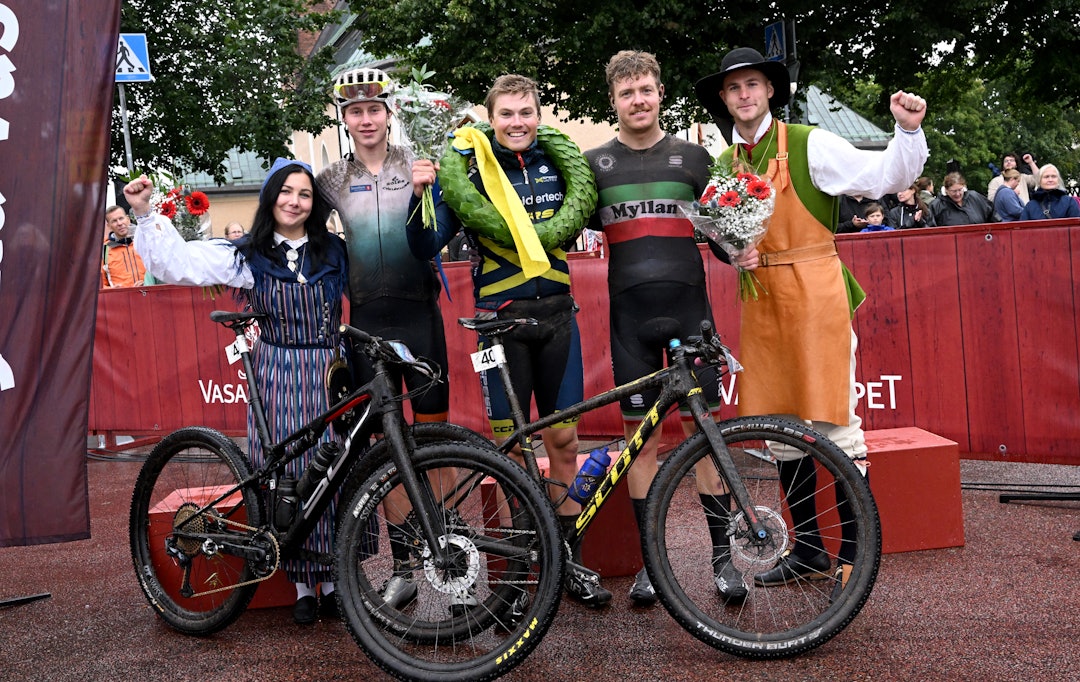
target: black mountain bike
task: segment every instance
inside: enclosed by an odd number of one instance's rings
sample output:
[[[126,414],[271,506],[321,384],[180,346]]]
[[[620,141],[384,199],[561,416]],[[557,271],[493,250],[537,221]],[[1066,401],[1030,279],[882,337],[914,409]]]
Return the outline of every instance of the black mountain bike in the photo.
[[[130,515],[130,542],[137,579],[152,608],[173,628],[192,635],[208,635],[230,625],[248,605],[260,583],[273,576],[283,558],[298,557],[333,566],[339,611],[354,639],[378,665],[402,679],[471,680],[498,677],[520,663],[542,638],[557,610],[564,569],[563,542],[552,507],[539,483],[477,433],[445,423],[407,426],[402,411],[403,399],[387,374],[391,365],[410,366],[439,381],[438,367],[412,355],[401,343],[383,340],[346,325],[340,329],[372,359],[376,372],[372,382],[344,394],[330,409],[281,442],[271,443],[244,333],[260,315],[214,311],[210,318],[235,331],[249,385],[249,397],[267,464],[255,472],[235,442],[219,432],[203,427],[183,428],[165,437],[148,456],[135,484]],[[383,589],[395,570],[394,544],[402,539],[387,535],[390,524],[408,530],[410,566],[422,588],[409,603],[395,608],[383,600]],[[335,555],[313,553],[300,548],[335,494],[340,493]],[[321,447],[298,481],[286,478],[284,465],[315,445],[333,422],[338,440]],[[528,597],[523,619],[507,617],[512,602],[525,592]]]
[[[526,424],[501,349],[501,337],[519,325],[537,324],[533,318],[497,320],[479,318],[458,320],[464,326],[491,340],[486,359],[498,367],[517,428],[499,448],[508,453],[519,444],[529,475],[549,485],[565,485],[540,476],[530,437],[544,428],[651,388],[660,387],[659,397],[583,506],[578,521],[566,540],[571,548],[578,544],[655,429],[676,405],[688,405],[699,430],[666,457],[647,494],[641,539],[644,562],[659,599],[674,618],[695,637],[718,649],[748,658],[776,658],[796,655],[821,645],[843,630],[862,608],[875,582],[881,555],[880,520],[867,481],[847,455],[830,440],[801,423],[773,416],[745,417],[714,423],[693,368],[717,366],[719,378],[741,368],[707,321],[701,323],[701,335],[684,340],[674,339],[675,320],[657,319],[648,334],[670,339],[667,368]],[[829,567],[783,585],[765,586],[755,583],[755,576],[773,567],[799,537],[821,542],[829,558]],[[731,561],[747,586],[747,596],[738,604],[721,599],[715,582],[710,527],[718,523],[729,539]],[[785,497],[778,477],[778,458],[790,463],[788,474],[807,466],[813,473],[796,478],[805,482]],[[698,493],[715,489],[717,476],[730,495],[730,509],[713,509]],[[810,506],[812,524],[794,528],[787,509],[791,505]]]

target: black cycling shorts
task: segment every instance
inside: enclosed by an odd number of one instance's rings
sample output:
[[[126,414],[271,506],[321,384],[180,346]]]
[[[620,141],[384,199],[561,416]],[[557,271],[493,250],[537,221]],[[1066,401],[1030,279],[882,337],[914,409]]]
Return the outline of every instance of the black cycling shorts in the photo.
[[[678,283],[662,282],[637,285],[612,296],[610,300],[610,320],[611,354],[615,386],[619,386],[647,375],[665,367],[665,349],[672,335],[682,339],[700,334],[700,324],[702,320],[714,321],[705,288]],[[620,400],[620,407],[625,422],[638,422],[659,397],[658,387]],[[695,371],[705,396],[714,413],[719,410],[719,377],[715,368]],[[664,320],[675,320],[673,324]]]
[[[420,301],[385,297],[376,299],[359,306],[350,305],[350,324],[368,333],[389,340],[403,341],[416,357],[423,357],[437,363],[442,369],[444,381],[429,387],[427,391],[412,398],[411,404],[415,415],[444,415],[449,409],[449,382],[445,333],[440,309],[436,301]],[[351,359],[358,386],[374,378],[374,369],[367,355],[355,351]],[[429,382],[428,378],[410,369],[402,373],[400,367],[391,367],[391,371],[396,372],[395,381],[400,385],[402,379],[409,391],[419,389]]]

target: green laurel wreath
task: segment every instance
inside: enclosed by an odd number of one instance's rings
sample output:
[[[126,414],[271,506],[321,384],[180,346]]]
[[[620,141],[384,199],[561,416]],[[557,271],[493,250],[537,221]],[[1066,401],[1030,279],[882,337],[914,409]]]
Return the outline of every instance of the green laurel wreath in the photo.
[[[551,219],[533,225],[545,251],[562,246],[585,226],[597,204],[597,192],[594,177],[587,161],[576,144],[565,134],[552,127],[540,124],[537,131],[538,145],[551,160],[561,175],[566,186],[566,194],[562,205]],[[467,228],[503,247],[514,248],[512,235],[504,219],[487,197],[479,192],[467,175],[468,156],[449,146],[441,157],[438,175],[444,199]],[[493,130],[488,123],[478,122],[471,125],[493,138]]]

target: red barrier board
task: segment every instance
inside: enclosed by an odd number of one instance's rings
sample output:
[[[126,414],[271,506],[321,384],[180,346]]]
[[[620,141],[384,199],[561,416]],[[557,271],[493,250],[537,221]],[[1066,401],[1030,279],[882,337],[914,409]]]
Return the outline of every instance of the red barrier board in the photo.
[[[859,410],[867,430],[916,426],[956,442],[962,456],[1013,461],[1080,464],[1080,257],[1071,244],[1080,240],[1080,220],[1067,219],[838,236],[839,254],[870,295],[853,319],[858,338]],[[98,305],[90,427],[95,432],[162,435],[183,425],[202,424],[243,435],[246,405],[237,365],[229,365],[223,352],[232,335],[208,320],[210,310],[237,306],[227,294],[211,301],[200,289],[162,286],[101,292]],[[456,318],[473,316],[472,289],[468,263],[446,264],[453,301],[442,300],[450,362],[451,420],[489,434],[480,392],[468,355],[476,349],[475,335],[459,327]],[[582,336],[587,396],[612,387],[608,342],[607,261],[590,255],[571,256],[570,267]],[[738,355],[738,305],[735,272],[702,248],[717,329]],[[584,436],[616,437],[623,431],[617,405],[585,415],[578,430]],[[734,416],[738,379],[729,377],[722,383],[723,417]],[[671,418],[664,439],[673,443],[682,432]]]

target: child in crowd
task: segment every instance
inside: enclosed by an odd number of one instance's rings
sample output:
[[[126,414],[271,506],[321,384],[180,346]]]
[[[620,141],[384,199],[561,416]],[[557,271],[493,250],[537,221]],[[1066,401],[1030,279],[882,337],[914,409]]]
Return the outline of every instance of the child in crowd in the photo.
[[[881,204],[877,203],[872,203],[867,206],[865,218],[869,224],[859,232],[891,231],[895,229],[884,224],[885,216],[884,210]]]

